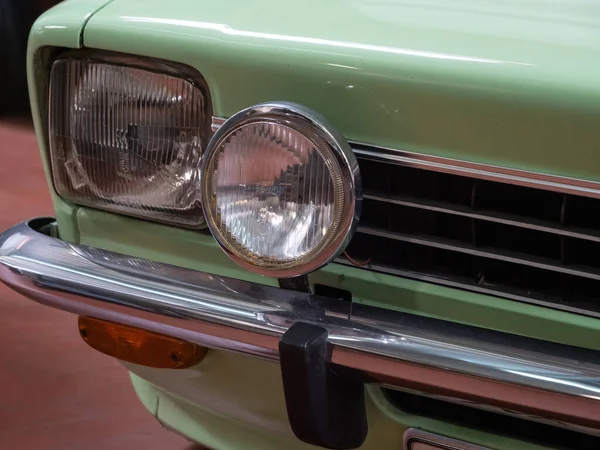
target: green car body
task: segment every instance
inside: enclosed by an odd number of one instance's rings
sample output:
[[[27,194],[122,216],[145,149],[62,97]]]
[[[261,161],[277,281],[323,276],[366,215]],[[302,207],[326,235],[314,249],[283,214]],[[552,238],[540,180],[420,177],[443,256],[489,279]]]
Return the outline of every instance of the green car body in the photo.
[[[98,49],[183,63],[201,72],[210,90],[213,116],[227,118],[250,105],[279,99],[299,103],[321,113],[350,141],[485,164],[600,182],[600,57],[600,7],[587,2],[402,1],[347,0],[290,2],[269,0],[212,2],[185,0],[69,0],[38,18],[29,38],[28,73],[34,121],[62,240],[238,279],[276,286],[276,281],[247,272],[230,260],[210,235],[70,204],[53,190],[45,123],[45,92],[40,86],[40,51],[49,47]],[[312,448],[295,438],[289,427],[278,364],[215,349],[198,367],[182,371],[148,368],[126,363],[141,401],[166,427],[216,450]],[[333,263],[310,275],[310,281],[351,291],[354,302],[600,351],[600,321],[596,318]],[[368,437],[361,449],[401,449],[404,430],[416,428],[495,449],[542,449],[542,445],[410,413],[391,404],[378,385],[367,387]]]

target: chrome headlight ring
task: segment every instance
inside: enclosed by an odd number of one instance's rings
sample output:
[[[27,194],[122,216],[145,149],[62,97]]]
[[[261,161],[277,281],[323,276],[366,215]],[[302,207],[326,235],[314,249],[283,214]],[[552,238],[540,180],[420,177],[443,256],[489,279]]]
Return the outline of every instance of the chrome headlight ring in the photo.
[[[351,238],[358,223],[362,200],[362,189],[358,165],[352,149],[342,135],[319,114],[303,106],[285,102],[270,102],[253,106],[237,113],[223,123],[209,142],[203,159],[202,180],[202,201],[207,224],[213,235],[224,250],[235,262],[250,271],[263,275],[281,278],[295,277],[314,271],[336,258],[345,248]]]

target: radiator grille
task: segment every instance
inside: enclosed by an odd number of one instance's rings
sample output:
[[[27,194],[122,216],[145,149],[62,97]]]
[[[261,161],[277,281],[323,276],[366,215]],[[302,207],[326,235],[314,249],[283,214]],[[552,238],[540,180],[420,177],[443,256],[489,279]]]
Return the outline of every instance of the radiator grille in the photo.
[[[355,260],[371,260],[362,268],[415,278],[573,311],[600,317],[600,199],[447,173],[370,159],[357,152],[364,188],[363,212],[358,230],[346,252]],[[351,264],[345,257],[338,262]]]

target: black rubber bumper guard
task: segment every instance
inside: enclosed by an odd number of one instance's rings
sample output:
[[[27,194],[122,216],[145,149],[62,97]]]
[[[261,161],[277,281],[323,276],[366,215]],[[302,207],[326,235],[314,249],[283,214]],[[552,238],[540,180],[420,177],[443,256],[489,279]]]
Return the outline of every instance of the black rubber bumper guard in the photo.
[[[296,322],[282,337],[279,344],[280,362],[286,406],[291,427],[295,435],[306,443],[331,449],[351,449],[360,447],[366,438],[368,429],[364,393],[364,382],[344,374],[340,374],[329,364],[331,352],[327,339],[328,333],[326,329],[308,323]]]

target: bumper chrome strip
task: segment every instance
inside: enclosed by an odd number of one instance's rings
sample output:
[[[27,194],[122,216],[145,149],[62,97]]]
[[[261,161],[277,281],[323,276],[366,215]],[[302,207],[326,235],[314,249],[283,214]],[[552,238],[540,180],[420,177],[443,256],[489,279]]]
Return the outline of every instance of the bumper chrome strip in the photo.
[[[294,322],[302,321],[325,327],[332,345],[331,362],[358,370],[375,382],[438,396],[495,407],[600,435],[600,352],[567,346],[356,304],[231,279],[69,243],[36,231],[51,223],[53,219],[36,219],[18,225],[0,234],[0,280],[13,289],[38,302],[76,314],[106,319],[163,333],[210,347],[277,359],[279,339]]]

